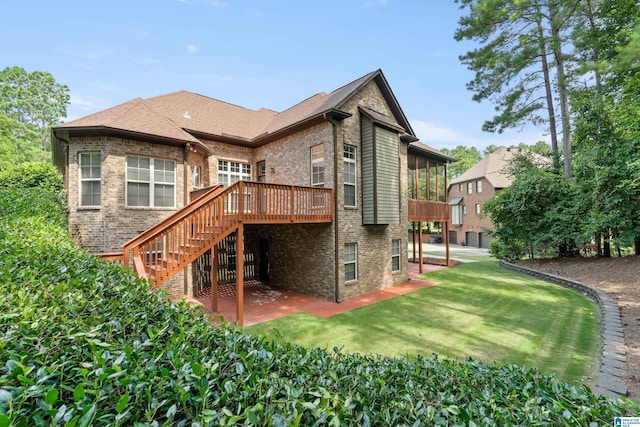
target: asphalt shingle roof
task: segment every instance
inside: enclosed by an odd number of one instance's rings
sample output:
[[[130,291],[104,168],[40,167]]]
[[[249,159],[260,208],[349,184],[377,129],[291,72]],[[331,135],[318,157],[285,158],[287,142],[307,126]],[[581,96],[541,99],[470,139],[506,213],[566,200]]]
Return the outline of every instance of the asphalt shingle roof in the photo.
[[[476,180],[485,177],[494,188],[505,188],[510,186],[513,181],[513,177],[506,172],[505,168],[513,158],[522,153],[522,150],[518,148],[510,148],[502,146],[489,154],[465,172],[456,178],[449,182],[449,186],[472,180]],[[528,152],[537,163],[546,164],[550,163],[549,159],[536,153]]]

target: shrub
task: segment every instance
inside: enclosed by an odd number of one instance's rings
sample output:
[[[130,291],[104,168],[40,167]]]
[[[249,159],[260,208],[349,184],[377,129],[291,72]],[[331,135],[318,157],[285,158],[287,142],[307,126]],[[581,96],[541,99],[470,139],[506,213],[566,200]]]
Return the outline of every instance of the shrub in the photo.
[[[37,188],[55,193],[63,191],[63,182],[62,177],[57,171],[54,166],[48,163],[23,163],[4,170],[0,171],[0,188]]]
[[[526,255],[527,251],[526,245],[524,243],[517,241],[513,241],[506,243],[500,239],[497,238],[489,243],[489,253],[498,259],[512,262],[519,260]]]
[[[162,295],[152,291],[146,282],[135,278],[131,273],[92,256],[75,246],[63,227],[46,212],[17,211],[0,219],[0,427],[55,425],[85,426],[122,425],[158,426],[253,425],[437,425],[608,425],[615,416],[638,415],[640,406],[631,401],[597,397],[587,388],[574,388],[551,377],[521,367],[468,361],[439,360],[436,356],[392,358],[308,349],[289,344],[277,344],[260,337],[248,337],[232,327],[213,327],[200,310],[163,302]],[[0,191],[0,210],[13,211],[5,205],[17,203],[15,193]]]

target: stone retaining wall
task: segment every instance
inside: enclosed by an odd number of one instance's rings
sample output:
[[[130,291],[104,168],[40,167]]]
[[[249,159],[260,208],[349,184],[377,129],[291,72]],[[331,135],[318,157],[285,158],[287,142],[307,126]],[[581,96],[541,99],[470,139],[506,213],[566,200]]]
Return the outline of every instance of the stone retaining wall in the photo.
[[[600,367],[595,384],[594,393],[614,397],[626,396],[628,391],[625,383],[627,363],[624,339],[624,331],[622,327],[619,307],[617,301],[603,291],[585,284],[504,261],[499,262],[500,267],[535,277],[539,279],[571,289],[586,295],[597,303],[601,312],[601,341]]]

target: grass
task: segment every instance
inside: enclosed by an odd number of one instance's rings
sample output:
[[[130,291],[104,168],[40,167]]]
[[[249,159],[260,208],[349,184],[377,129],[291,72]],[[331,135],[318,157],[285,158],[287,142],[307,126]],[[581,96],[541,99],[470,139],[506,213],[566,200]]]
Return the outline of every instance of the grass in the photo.
[[[495,261],[468,263],[426,274],[425,278],[439,283],[430,287],[325,319],[302,313],[289,316],[245,328],[249,334],[264,334],[276,340],[287,340],[307,347],[340,348],[348,352],[395,356],[437,353],[441,356],[458,359],[469,357],[487,362],[497,361],[537,368],[545,373],[555,373],[558,378],[573,384],[592,384],[598,361],[600,315],[596,305],[580,294],[560,287],[500,269]]]

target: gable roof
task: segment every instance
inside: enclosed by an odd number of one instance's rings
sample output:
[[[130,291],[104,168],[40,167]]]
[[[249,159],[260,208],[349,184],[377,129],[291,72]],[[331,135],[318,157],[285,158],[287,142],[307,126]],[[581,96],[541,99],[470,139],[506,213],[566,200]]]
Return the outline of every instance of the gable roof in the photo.
[[[506,172],[505,168],[513,158],[525,152],[532,157],[535,162],[543,164],[550,164],[550,159],[535,153],[517,148],[511,148],[502,146],[482,159],[461,175],[449,182],[449,188],[453,185],[485,177],[494,188],[505,188],[510,186],[513,181],[513,177]]]
[[[350,99],[368,83],[375,82],[392,113],[392,117],[381,118],[379,113],[369,109],[364,111],[372,117],[401,132],[406,142],[418,140],[382,72],[379,68],[329,93],[318,93],[279,113],[268,109],[252,110],[184,90],[145,99],[138,98],[100,112],[62,124],[54,129],[82,132],[105,130],[164,138],[185,143],[201,143],[199,139],[216,139],[247,146],[257,146],[270,141],[294,129],[310,125],[329,118],[341,120],[352,114],[341,110]]]

